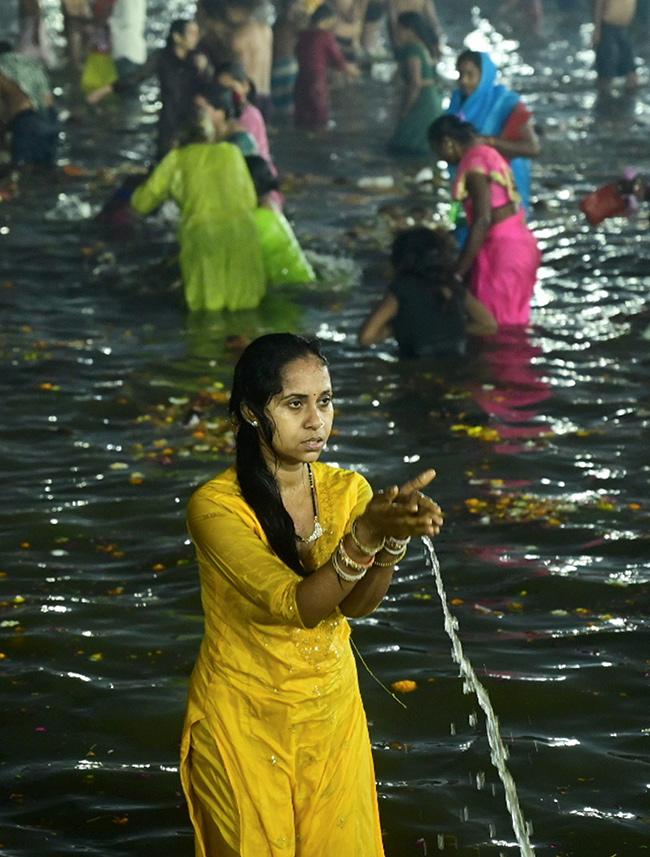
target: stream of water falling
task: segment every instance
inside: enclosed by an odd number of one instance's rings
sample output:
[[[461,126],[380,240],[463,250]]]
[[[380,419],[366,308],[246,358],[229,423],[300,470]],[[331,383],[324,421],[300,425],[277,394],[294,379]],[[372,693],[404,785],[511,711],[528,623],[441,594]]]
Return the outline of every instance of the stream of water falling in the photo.
[[[458,634],[459,622],[450,610],[437,554],[432,540],[426,536],[422,536],[426,564],[431,568],[444,617],[444,628],[450,639],[452,646],[452,657],[459,667],[460,673],[464,680],[464,693],[475,693],[479,705],[485,714],[487,736],[490,749],[490,757],[504,787],[505,797],[513,828],[522,857],[534,857],[535,852],[530,839],[530,825],[526,821],[522,811],[515,781],[507,766],[508,753],[501,736],[498,718],[487,690],[478,678],[473,666],[465,654]]]

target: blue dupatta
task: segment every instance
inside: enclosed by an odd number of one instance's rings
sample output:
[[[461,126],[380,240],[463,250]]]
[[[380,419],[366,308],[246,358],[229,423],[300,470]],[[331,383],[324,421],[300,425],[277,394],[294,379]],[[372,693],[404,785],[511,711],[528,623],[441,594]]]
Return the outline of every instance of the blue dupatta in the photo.
[[[512,112],[521,99],[504,85],[496,83],[498,71],[497,67],[487,52],[481,52],[481,79],[476,91],[464,100],[460,87],[453,91],[447,112],[451,114],[461,114],[464,120],[471,123],[482,136],[499,136]],[[517,188],[522,198],[522,203],[528,215],[530,203],[531,159],[518,157],[510,162],[514,175]]]

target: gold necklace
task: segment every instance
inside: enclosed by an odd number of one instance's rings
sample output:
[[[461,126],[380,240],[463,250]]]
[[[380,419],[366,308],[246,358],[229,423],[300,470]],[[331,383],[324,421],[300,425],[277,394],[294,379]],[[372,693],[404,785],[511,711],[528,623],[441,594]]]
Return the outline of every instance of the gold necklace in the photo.
[[[313,473],[311,465],[308,462],[307,467],[314,514],[314,529],[310,536],[304,538],[298,535],[297,536],[298,540],[305,544],[312,544],[323,535],[323,529],[319,520],[318,503]]]

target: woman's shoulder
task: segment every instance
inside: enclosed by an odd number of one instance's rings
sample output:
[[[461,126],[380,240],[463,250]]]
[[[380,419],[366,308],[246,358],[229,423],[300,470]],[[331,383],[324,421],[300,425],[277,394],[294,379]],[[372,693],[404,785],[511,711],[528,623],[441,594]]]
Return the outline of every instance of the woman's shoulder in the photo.
[[[459,172],[483,167],[488,170],[499,169],[508,164],[505,158],[493,147],[489,145],[481,143],[470,148],[463,157],[459,165]]]
[[[362,474],[322,462],[315,462],[312,467],[317,487],[320,491],[341,499],[348,496],[354,504],[359,496],[372,492],[367,480]]]
[[[210,509],[216,506],[221,506],[230,509],[244,502],[241,493],[234,465],[203,484],[192,494],[188,506],[188,516],[194,516],[208,513]]]

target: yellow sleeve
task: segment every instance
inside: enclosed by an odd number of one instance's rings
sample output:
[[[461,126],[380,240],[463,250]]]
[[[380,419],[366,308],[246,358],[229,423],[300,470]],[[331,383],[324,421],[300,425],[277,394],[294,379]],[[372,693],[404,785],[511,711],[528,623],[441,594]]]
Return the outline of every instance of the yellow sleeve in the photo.
[[[200,491],[189,500],[187,521],[189,533],[196,547],[198,559],[204,570],[208,567],[235,588],[242,596],[280,622],[299,627],[304,627],[296,603],[296,592],[301,578],[276,555],[262,536],[261,526],[240,499],[233,497],[228,498],[234,507],[240,507],[240,512],[202,496]]]
[[[358,485],[357,490],[357,500],[350,513],[348,524],[345,531],[349,532],[351,528],[352,522],[362,514],[372,498],[373,494],[372,488],[366,479],[362,475],[355,473],[356,481]]]
[[[131,204],[137,211],[144,215],[148,214],[156,209],[167,199],[171,196],[171,185],[173,176],[178,164],[178,150],[171,150],[153,171],[146,181],[136,189],[132,197]]]

